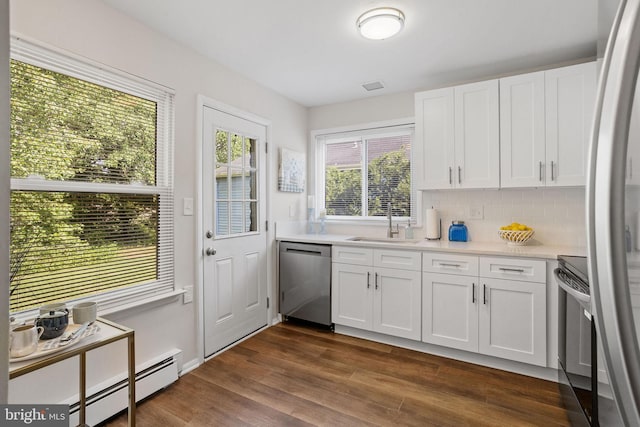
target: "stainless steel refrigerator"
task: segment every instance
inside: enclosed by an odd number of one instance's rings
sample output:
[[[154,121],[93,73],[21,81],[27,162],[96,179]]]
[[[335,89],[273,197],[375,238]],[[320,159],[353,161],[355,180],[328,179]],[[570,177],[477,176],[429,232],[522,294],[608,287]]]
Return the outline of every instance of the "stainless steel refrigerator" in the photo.
[[[615,0],[620,5],[611,26],[601,67],[589,162],[589,175],[587,187],[587,217],[589,276],[592,293],[591,309],[594,316],[608,375],[608,384],[616,402],[610,409],[617,414],[600,413],[600,426],[617,425],[623,422],[628,426],[640,426],[640,349],[639,345],[640,321],[640,86],[637,81],[640,64],[640,0]]]

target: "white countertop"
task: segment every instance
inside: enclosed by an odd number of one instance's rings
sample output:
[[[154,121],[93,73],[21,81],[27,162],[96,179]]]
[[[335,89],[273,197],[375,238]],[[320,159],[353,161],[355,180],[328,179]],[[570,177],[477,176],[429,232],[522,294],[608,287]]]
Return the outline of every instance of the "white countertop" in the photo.
[[[352,241],[356,236],[328,234],[283,234],[276,237],[277,241],[285,241],[306,243],[327,244],[346,246],[355,246],[391,249],[407,249],[424,251],[453,252],[463,254],[509,256],[549,259],[557,259],[558,255],[586,256],[586,247],[557,246],[534,244],[522,246],[511,246],[501,242],[458,242],[421,240],[417,241],[406,241],[397,238],[393,243],[386,242]]]

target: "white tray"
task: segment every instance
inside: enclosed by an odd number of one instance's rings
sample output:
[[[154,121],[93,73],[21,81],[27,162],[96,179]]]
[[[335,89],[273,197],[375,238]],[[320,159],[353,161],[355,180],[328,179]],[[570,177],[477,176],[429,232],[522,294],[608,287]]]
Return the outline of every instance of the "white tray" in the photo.
[[[26,356],[8,359],[10,363],[16,363],[42,357],[67,349],[76,344],[85,338],[95,334],[101,330],[97,323],[94,323],[89,325],[83,333],[69,341],[61,342],[62,338],[72,332],[73,332],[81,327],[81,325],[75,324],[69,324],[63,335],[54,339],[46,340],[40,340],[36,351]]]

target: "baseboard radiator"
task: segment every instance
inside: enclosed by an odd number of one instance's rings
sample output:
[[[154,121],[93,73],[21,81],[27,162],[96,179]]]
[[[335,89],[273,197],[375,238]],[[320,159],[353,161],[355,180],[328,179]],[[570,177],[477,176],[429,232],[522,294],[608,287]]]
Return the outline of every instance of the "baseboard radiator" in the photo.
[[[86,424],[95,425],[127,409],[128,405],[128,381],[126,373],[110,380],[102,383],[87,391]],[[165,388],[177,380],[182,361],[182,350],[175,349],[137,368],[136,377],[136,401],[139,402],[154,393]],[[74,399],[60,403],[70,404],[70,426],[77,426],[79,422],[79,399],[77,395]]]

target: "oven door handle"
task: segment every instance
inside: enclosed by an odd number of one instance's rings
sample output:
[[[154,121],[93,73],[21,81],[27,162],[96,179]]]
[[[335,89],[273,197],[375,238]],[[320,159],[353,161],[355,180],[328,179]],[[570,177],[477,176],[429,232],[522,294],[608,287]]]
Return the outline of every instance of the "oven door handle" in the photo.
[[[555,268],[553,272],[557,282],[558,286],[579,301],[586,304],[590,304],[591,296],[578,291],[563,281],[559,274],[561,268]]]

